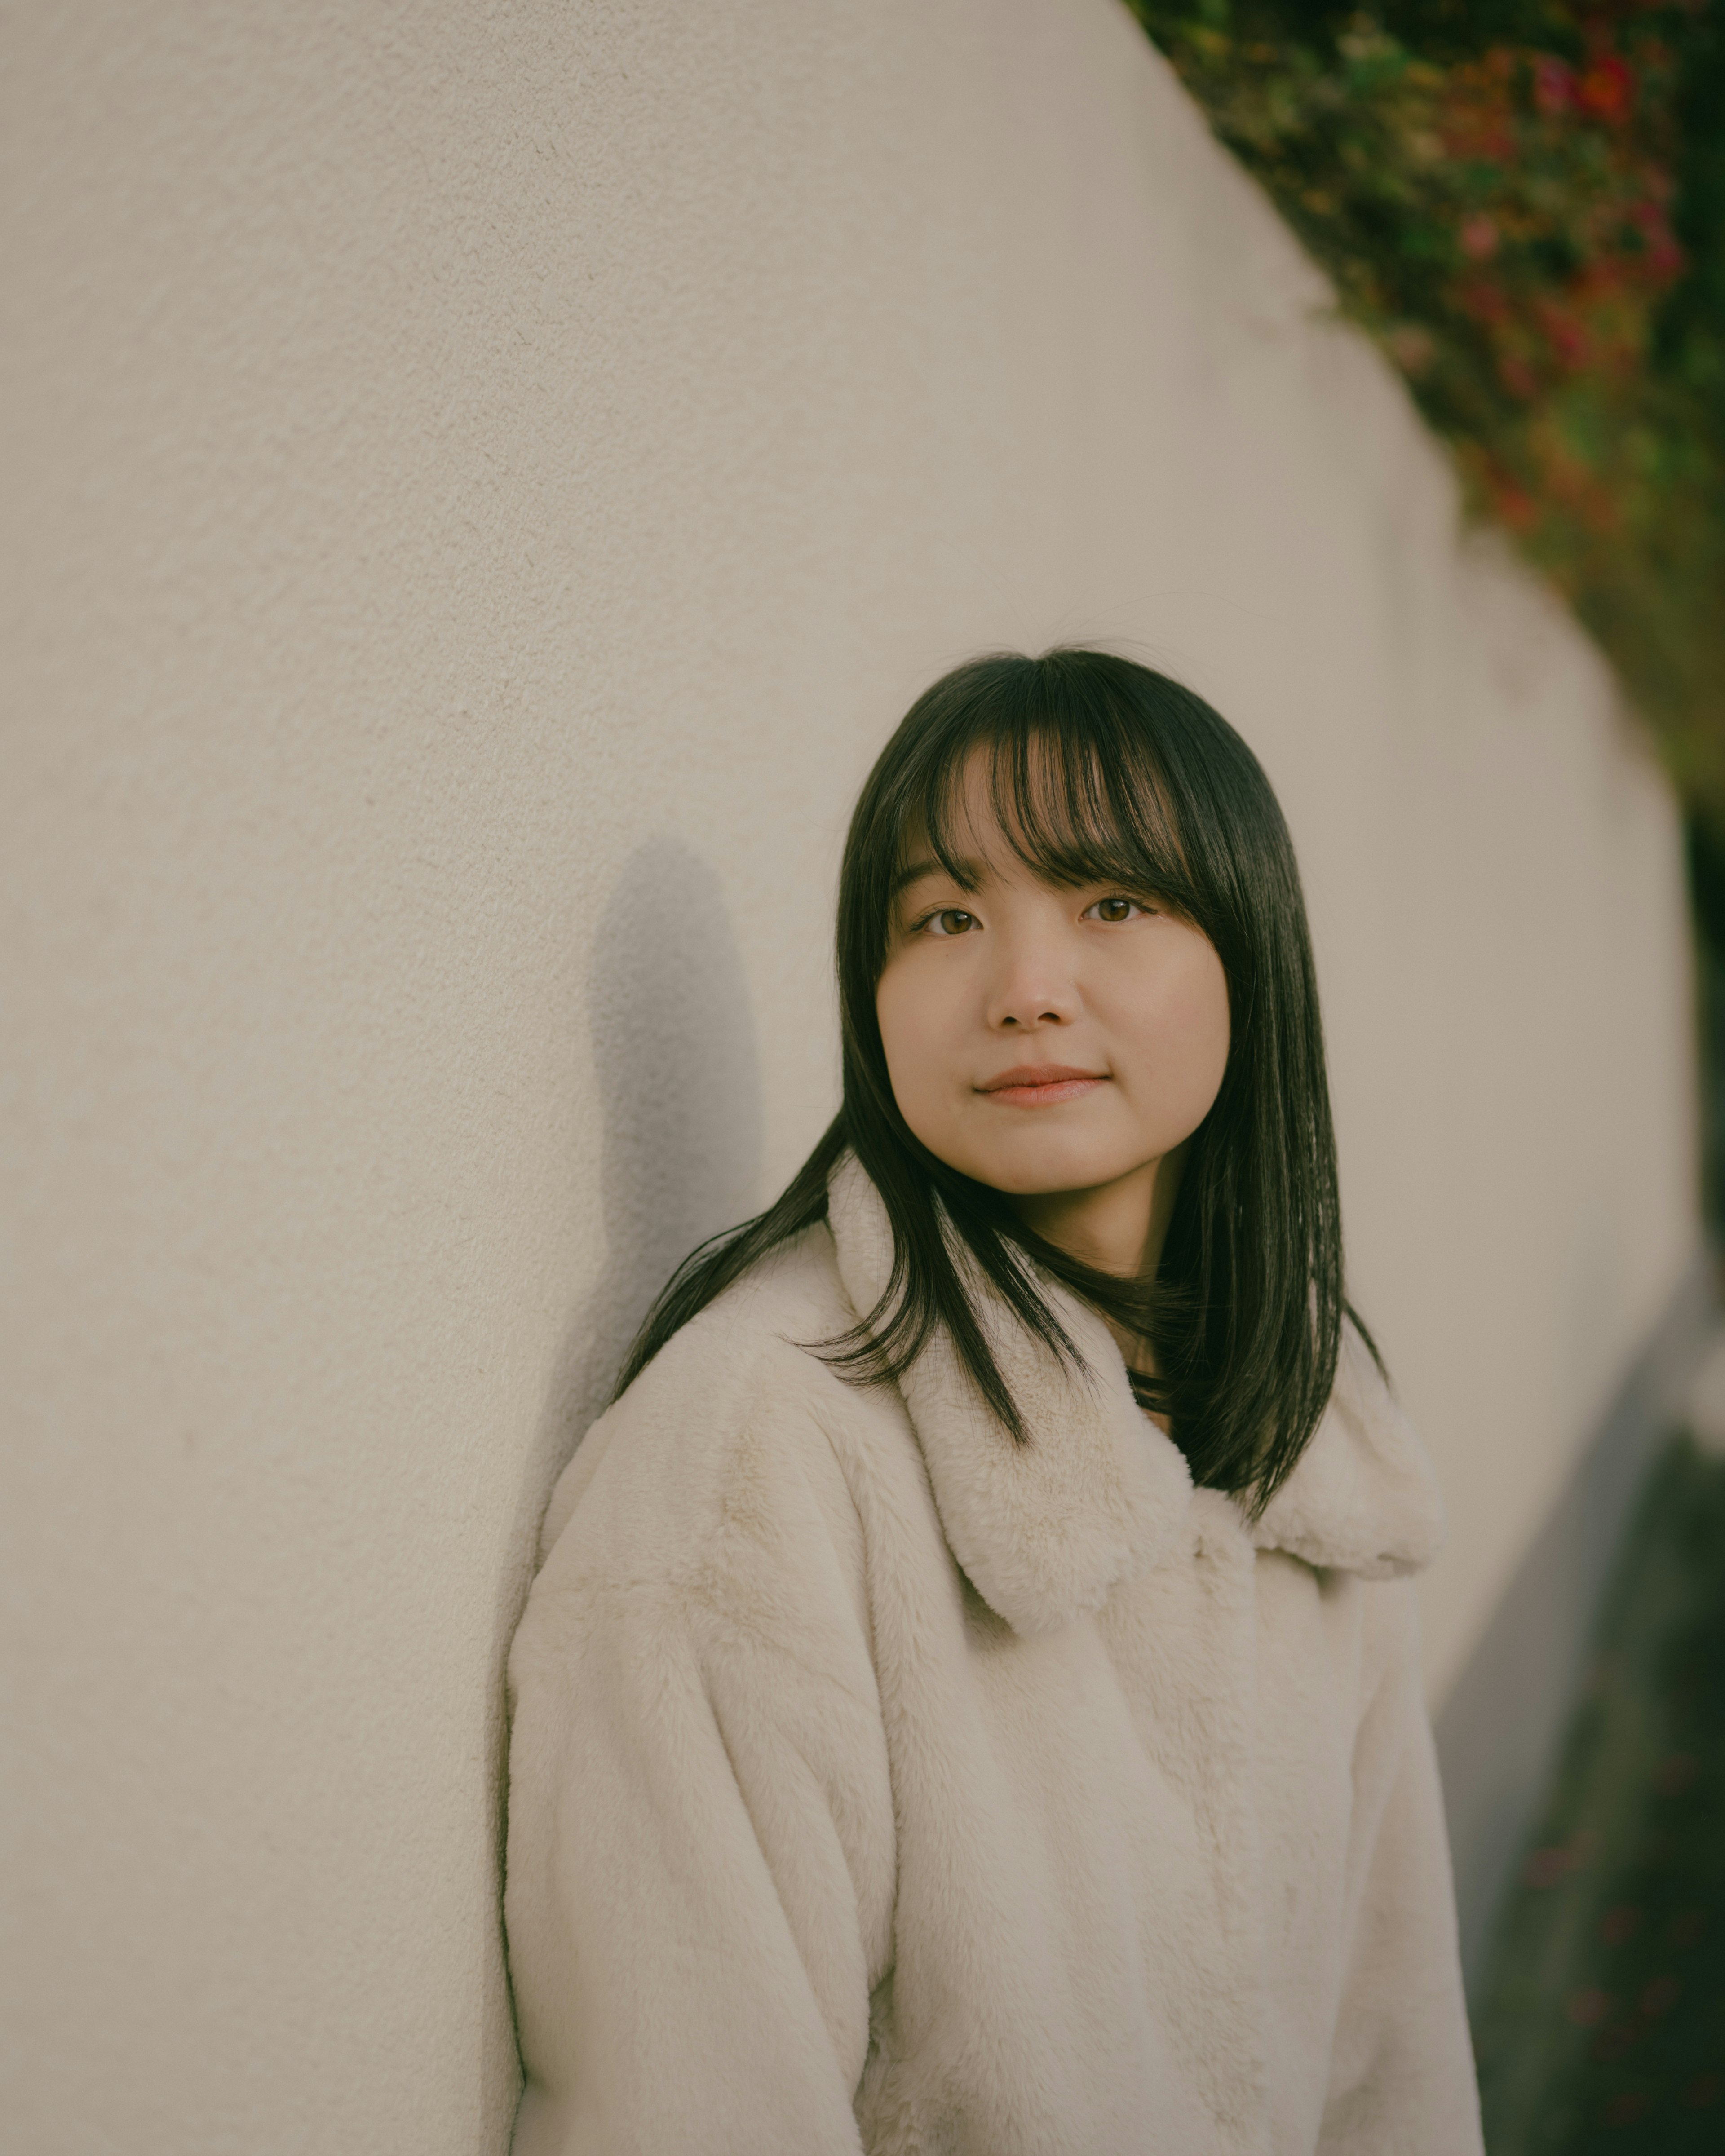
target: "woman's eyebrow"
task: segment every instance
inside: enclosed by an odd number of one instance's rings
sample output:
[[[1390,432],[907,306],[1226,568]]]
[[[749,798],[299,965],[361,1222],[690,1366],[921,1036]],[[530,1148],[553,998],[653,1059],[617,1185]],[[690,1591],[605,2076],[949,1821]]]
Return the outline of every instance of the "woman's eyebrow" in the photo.
[[[951,874],[962,890],[974,890],[980,881],[981,871],[978,863],[962,859],[954,861],[950,866],[932,857],[925,857],[911,862],[898,871],[892,881],[889,896],[894,900],[907,887],[925,876],[939,874]]]

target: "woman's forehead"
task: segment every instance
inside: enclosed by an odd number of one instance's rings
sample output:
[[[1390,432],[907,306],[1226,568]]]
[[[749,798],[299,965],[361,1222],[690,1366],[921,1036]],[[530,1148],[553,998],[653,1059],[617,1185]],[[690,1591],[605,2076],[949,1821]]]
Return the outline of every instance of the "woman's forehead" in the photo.
[[[975,744],[935,778],[926,798],[906,817],[900,839],[896,887],[935,865],[968,885],[989,876],[1014,880],[1028,872],[1044,881],[1062,885],[1144,861],[1143,826],[1164,824],[1159,802],[1149,813],[1123,820],[1093,750],[1066,757],[1058,742],[1034,736],[1027,739]]]

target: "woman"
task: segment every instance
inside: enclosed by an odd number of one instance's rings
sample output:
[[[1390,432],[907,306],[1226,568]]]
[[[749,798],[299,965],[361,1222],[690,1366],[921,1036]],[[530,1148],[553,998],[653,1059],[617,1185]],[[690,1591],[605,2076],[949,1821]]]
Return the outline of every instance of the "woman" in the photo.
[[[1118,656],[1060,650],[979,660],[931,688],[905,719],[865,786],[845,848],[838,919],[845,1092],[836,1122],[773,1209],[691,1258],[666,1290],[550,1506],[540,1573],[515,1644],[507,1921],[526,2084],[515,2146],[522,2155],[1209,2156],[1230,2151],[1461,2156],[1481,2147],[1441,1812],[1420,1682],[1412,1587],[1441,1533],[1430,1472],[1344,1299],[1334,1150],[1309,938],[1290,839],[1266,778],[1238,735],[1189,691]]]

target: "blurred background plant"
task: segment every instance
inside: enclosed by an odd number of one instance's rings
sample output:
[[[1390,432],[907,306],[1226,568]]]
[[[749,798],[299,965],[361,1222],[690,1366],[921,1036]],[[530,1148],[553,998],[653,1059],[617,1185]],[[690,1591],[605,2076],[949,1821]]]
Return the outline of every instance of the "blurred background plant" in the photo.
[[[1129,0],[1224,140],[1255,174],[1333,280],[1343,311],[1374,336],[1455,455],[1472,511],[1497,521],[1556,584],[1611,658],[1704,832],[1725,833],[1725,0],[1389,0],[1365,13],[1311,0]]]

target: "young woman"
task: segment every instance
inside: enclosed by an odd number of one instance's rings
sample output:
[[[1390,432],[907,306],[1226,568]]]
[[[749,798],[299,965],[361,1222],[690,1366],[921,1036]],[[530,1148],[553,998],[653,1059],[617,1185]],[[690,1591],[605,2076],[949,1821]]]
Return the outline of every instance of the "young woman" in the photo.
[[[1265,775],[1239,737],[1195,695],[1118,656],[1064,650],[982,659],[937,682],[903,721],[864,788],[845,854],[839,908],[843,1109],[774,1207],[690,1259],[666,1290],[550,1506],[541,1570],[514,1646],[507,1923],[526,2086],[515,2144],[526,2156],[1463,2156],[1481,2148],[1439,1792],[1420,1686],[1411,1573],[1434,1553],[1441,1525],[1429,1468],[1344,1301],[1336,1168],[1312,963],[1291,844]]]

